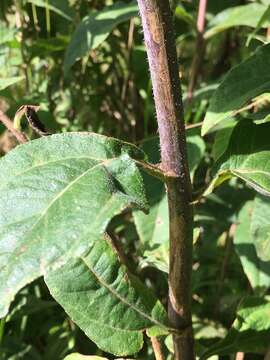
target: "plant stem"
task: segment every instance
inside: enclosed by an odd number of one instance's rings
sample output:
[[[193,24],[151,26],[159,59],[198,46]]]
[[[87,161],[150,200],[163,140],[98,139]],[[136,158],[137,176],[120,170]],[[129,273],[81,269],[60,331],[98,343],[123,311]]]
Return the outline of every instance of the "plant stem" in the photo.
[[[244,360],[245,354],[244,352],[238,352],[236,355],[235,360]]]
[[[207,4],[207,0],[200,0],[199,5],[199,7],[197,19],[197,30],[196,47],[193,58],[190,73],[190,80],[188,88],[188,97],[189,101],[191,101],[193,97],[193,92],[195,87],[197,83],[198,76],[200,71],[204,55],[205,49],[204,31],[205,29],[205,20]]]
[[[0,344],[1,346],[2,342],[4,334],[5,325],[6,321],[6,317],[5,317],[1,319],[0,322]]]
[[[151,341],[156,360],[164,360],[164,357],[162,352],[161,345],[157,337],[151,337]]]
[[[12,134],[15,138],[16,136],[17,141],[21,144],[28,142],[28,140],[26,136],[23,132],[16,130],[13,125],[13,123],[0,109],[0,120]]]
[[[168,309],[171,325],[182,332],[181,336],[173,335],[175,355],[175,360],[189,360],[194,359],[192,326],[191,321],[191,280],[192,258],[193,212],[191,204],[191,188],[186,149],[186,141],[181,89],[179,76],[175,42],[172,19],[169,0],[138,0],[153,87],[159,132],[161,152],[162,169],[173,176],[167,178],[166,183],[168,198],[170,225],[170,258],[169,281],[169,302]]]
[[[49,4],[49,0],[46,0],[45,15],[46,13],[46,24],[47,36],[49,39],[51,32],[51,26],[50,13]]]
[[[22,0],[16,0],[15,2],[16,14],[16,27],[18,28],[19,32],[18,38],[20,45],[20,50],[23,63],[22,67],[24,72],[26,84],[26,89],[28,93],[30,90],[31,80],[30,82],[31,76],[30,67],[29,62],[27,56],[27,52],[25,46],[25,23],[25,18],[23,8],[23,4]]]

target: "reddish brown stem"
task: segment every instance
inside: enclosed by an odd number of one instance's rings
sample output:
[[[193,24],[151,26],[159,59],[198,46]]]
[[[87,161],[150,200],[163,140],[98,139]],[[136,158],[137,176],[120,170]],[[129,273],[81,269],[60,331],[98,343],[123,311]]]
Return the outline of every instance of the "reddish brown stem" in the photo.
[[[27,142],[28,140],[25,134],[21,132],[16,130],[13,125],[13,123],[0,109],[0,120],[5,126],[16,138],[18,142],[22,144]]]
[[[169,281],[169,319],[174,327],[182,332],[180,336],[174,335],[175,360],[194,360],[192,327],[191,324],[191,279],[192,257],[193,211],[190,204],[191,198],[191,188],[186,151],[186,141],[182,100],[177,58],[171,11],[168,0],[138,0],[153,87],[159,132],[160,140],[162,166],[165,171],[173,176],[168,179],[166,184],[167,188],[170,223],[170,258]]]
[[[156,338],[158,337],[151,337],[151,341],[156,360],[165,360],[162,352],[161,345],[158,339]]]
[[[207,0],[200,0],[199,4],[199,8],[197,20],[197,31],[202,34],[204,33],[205,25],[205,17],[207,5]]]

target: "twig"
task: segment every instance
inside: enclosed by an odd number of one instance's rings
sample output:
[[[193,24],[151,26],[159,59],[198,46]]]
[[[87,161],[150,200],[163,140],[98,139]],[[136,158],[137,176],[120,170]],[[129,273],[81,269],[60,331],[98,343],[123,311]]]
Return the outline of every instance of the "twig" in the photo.
[[[188,100],[191,101],[193,97],[193,92],[196,85],[202,62],[205,49],[205,41],[203,36],[205,28],[205,19],[207,4],[207,0],[200,0],[199,4],[199,8],[197,20],[197,32],[196,45],[194,55],[192,62],[190,73],[190,80],[188,88]]]
[[[185,128],[187,130],[200,127],[202,126],[203,122],[198,122],[200,123],[190,124],[186,125]]]
[[[6,321],[6,317],[5,317],[1,319],[0,322],[0,345],[1,345],[3,340],[5,327]]]
[[[151,341],[156,360],[164,360],[164,357],[162,352],[161,345],[157,337],[151,337]]]
[[[230,227],[230,228],[226,236],[225,248],[224,253],[224,257],[222,263],[220,275],[216,296],[217,296],[216,307],[215,311],[217,314],[219,306],[220,302],[220,296],[222,292],[224,284],[224,281],[226,274],[229,262],[230,261],[232,248],[234,235],[236,230],[236,224],[233,223]]]
[[[194,360],[193,337],[191,322],[191,282],[193,227],[193,209],[190,204],[192,196],[186,149],[186,141],[182,97],[173,26],[169,0],[138,0],[141,17],[153,88],[159,132],[162,164],[162,170],[175,175],[166,179],[166,184],[168,197],[170,237],[169,299],[168,314],[172,326],[185,334],[184,336],[173,335],[174,351],[174,360]]]
[[[237,110],[234,111],[232,115],[234,116],[237,115],[242,112],[249,110],[254,109],[258,106],[264,103],[268,103],[269,102],[268,98],[264,96],[260,96],[260,97],[256,99],[249,104],[245,105],[241,108]]]
[[[19,31],[18,39],[19,39],[20,46],[20,50],[23,61],[22,68],[25,74],[26,86],[27,91],[29,91],[30,87],[29,71],[27,55],[26,54],[25,48],[24,29],[25,19],[21,0],[17,0],[15,1],[16,15],[16,26]]]
[[[236,355],[235,360],[244,360],[245,354],[244,352],[238,352]]]
[[[269,347],[265,355],[264,360],[270,360],[270,347]]]
[[[127,47],[127,63],[129,68],[130,68],[131,54],[133,43],[135,26],[135,22],[133,18],[130,21],[128,36]],[[130,79],[130,70],[125,80],[124,81],[122,90],[121,95],[121,100],[124,101],[125,99],[129,81]]]
[[[269,42],[270,36],[270,27],[268,27],[266,33],[266,37]]]
[[[28,139],[24,133],[15,129],[13,125],[13,123],[0,109],[0,120],[5,126],[14,136],[20,144],[24,144],[24,143],[28,142]]]

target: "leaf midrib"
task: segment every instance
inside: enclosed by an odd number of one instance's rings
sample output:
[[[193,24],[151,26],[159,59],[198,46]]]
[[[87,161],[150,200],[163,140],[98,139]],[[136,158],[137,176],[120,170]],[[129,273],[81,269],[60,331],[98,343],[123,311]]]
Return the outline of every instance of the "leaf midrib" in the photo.
[[[44,217],[47,213],[51,206],[67,191],[78,181],[87,174],[98,167],[104,165],[104,162],[97,164],[91,168],[86,170],[75,179],[71,182],[54,197],[47,206],[40,214],[39,218],[37,220],[26,232],[24,236],[24,238],[28,236],[40,222]]]
[[[262,174],[266,176],[270,177],[270,172],[268,172],[261,170],[257,170],[246,168],[241,168],[239,169],[231,169],[229,170],[236,173],[245,174]]]
[[[99,163],[105,164],[108,161],[115,160],[119,157],[114,157],[107,159],[101,159],[89,156],[73,156],[71,157],[64,157],[60,159],[49,161],[33,166],[21,172],[12,174],[12,177],[16,177],[24,175],[29,172],[33,170],[38,168],[47,166],[52,164],[56,164],[63,161],[72,160],[79,160],[86,159],[96,161],[100,162],[98,163],[100,164],[93,165],[95,166],[101,164]],[[4,186],[0,186],[0,190],[9,183],[10,179],[7,180],[9,181],[4,182]]]
[[[141,310],[128,301],[120,295],[111,287],[95,272],[93,268],[90,267],[90,266],[83,257],[80,257],[83,262],[85,265],[89,270],[96,278],[100,284],[104,287],[113,295],[117,298],[128,307],[132,308],[132,309],[143,317],[150,321],[150,322],[155,324],[161,327],[165,328],[165,325],[152,318]]]

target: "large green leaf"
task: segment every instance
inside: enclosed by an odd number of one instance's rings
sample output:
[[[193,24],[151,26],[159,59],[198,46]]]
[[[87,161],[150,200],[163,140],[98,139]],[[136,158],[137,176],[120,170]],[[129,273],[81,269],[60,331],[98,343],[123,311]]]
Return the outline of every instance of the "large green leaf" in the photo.
[[[24,78],[24,76],[18,76],[16,77],[4,78],[0,79],[0,91],[5,89],[10,86],[17,83],[18,82],[22,81]]]
[[[234,116],[237,111],[250,100],[264,93],[270,91],[270,73],[265,70],[270,66],[270,43],[259,48],[252,56],[233,68],[225,77],[221,84],[215,92],[210,101],[210,105],[205,117],[202,128],[202,136],[214,129],[218,125]]]
[[[146,203],[142,179],[134,161],[129,156],[142,158],[143,154],[140,150],[129,144],[111,138],[89,133],[69,133],[56,135],[36,140],[18,147],[0,160],[0,296],[1,300],[0,309],[0,316],[4,316],[8,309],[9,304],[18,290],[31,281],[64,264],[72,258],[83,254],[104,231],[111,218],[128,207],[135,206],[145,209]]]
[[[167,319],[165,310],[153,296],[150,291],[133,276],[128,274],[125,266],[121,265],[118,259],[117,253],[113,250],[109,238],[96,242],[89,252],[85,255],[72,260],[55,272],[45,276],[45,280],[54,298],[59,302],[74,321],[86,334],[92,340],[103,350],[121,356],[137,353],[143,347],[143,333],[147,328],[157,327],[167,334]]]
[[[237,314],[236,319],[233,324],[231,329],[225,339],[212,346],[201,358],[201,360],[206,359],[215,354],[221,355],[225,355],[237,352],[239,351],[255,353],[260,352],[265,352],[269,346],[270,340],[270,303],[269,298],[264,298],[250,297],[245,299],[240,305]]]
[[[111,32],[118,24],[138,15],[137,1],[133,1],[128,4],[119,1],[113,5],[105,7],[102,11],[95,12],[87,16],[81,21],[76,29],[74,34],[68,47],[65,56],[64,67],[66,72],[74,64],[76,60],[86,55],[91,50],[96,48],[108,37]]]
[[[270,144],[269,140],[270,128],[270,123],[255,124],[247,120],[243,120],[237,124],[231,136],[230,143],[225,153],[218,161],[215,168],[215,175],[213,180],[205,194],[209,193],[216,187],[226,180],[234,176],[235,176],[243,180],[257,191],[265,195],[270,195],[270,164],[269,160],[270,152]]]
[[[205,33],[205,38],[208,38],[229,28],[239,26],[246,26],[256,28],[258,22],[261,18],[266,10],[266,6],[262,4],[255,3],[250,4],[228,8],[218,14],[209,22],[207,31]],[[262,24],[262,27],[268,27],[270,23],[269,20]]]
[[[259,258],[263,261],[268,261],[268,273],[270,273],[270,201],[269,197],[257,196],[254,203],[254,207],[251,220],[251,233]]]
[[[251,230],[252,225],[252,221],[256,207],[253,201],[249,201],[244,205],[239,214],[237,227],[234,239],[234,243],[235,247],[237,253],[240,258],[244,271],[248,278],[251,285],[254,289],[267,289],[270,285],[270,261],[266,262],[261,260],[258,256],[256,252],[254,241]],[[265,216],[262,220],[267,219],[266,213]]]

